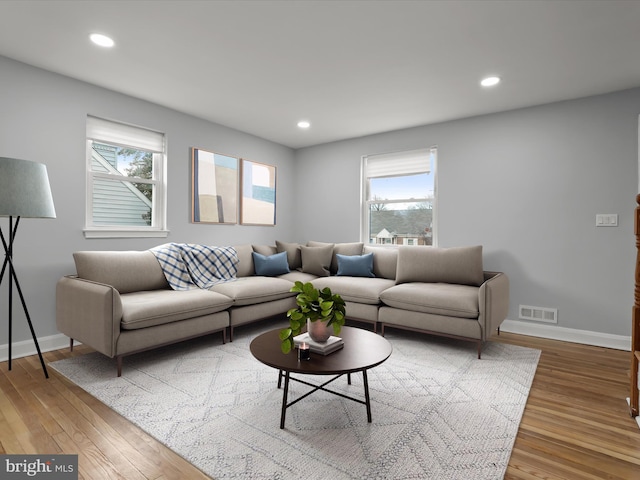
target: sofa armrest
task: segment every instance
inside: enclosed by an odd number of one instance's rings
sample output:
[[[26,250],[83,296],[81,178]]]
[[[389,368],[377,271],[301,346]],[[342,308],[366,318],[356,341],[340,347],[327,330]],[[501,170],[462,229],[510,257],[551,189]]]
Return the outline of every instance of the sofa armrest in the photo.
[[[58,281],[56,287],[56,322],[58,330],[73,339],[77,340],[110,357],[114,357],[116,353],[116,344],[120,331],[120,325],[122,317],[122,306],[119,292],[113,286],[90,281],[73,276],[65,276]]]
[[[479,293],[479,320],[483,329],[483,340],[489,339],[507,317],[509,306],[509,280],[507,275],[501,272],[488,272],[484,271],[485,282],[480,286]]]

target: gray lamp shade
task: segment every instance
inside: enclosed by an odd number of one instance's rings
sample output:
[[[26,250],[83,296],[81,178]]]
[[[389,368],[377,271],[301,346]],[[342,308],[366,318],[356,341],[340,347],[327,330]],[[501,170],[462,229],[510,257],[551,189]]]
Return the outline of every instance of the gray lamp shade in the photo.
[[[56,217],[46,166],[40,163],[24,160],[0,157],[0,216],[7,216],[41,218],[52,218]]]

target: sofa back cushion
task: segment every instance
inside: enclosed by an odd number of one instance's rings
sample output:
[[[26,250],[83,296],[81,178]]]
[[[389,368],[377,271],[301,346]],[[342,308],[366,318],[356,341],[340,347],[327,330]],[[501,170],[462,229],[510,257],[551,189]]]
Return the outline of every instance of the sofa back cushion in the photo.
[[[88,280],[113,286],[121,294],[132,292],[165,289],[170,288],[158,261],[151,251],[80,251],[73,254],[78,277]]]
[[[252,249],[253,251],[261,254],[267,256],[272,255],[278,253],[277,248],[275,245],[252,245]]]
[[[373,271],[376,277],[394,280],[396,277],[396,273],[398,257],[398,251],[397,247],[378,247],[365,245],[363,250],[365,254],[369,253],[373,253],[374,257],[373,264]]]
[[[449,248],[402,246],[398,250],[398,259],[396,283],[420,282],[433,283],[445,283],[479,286],[484,282],[482,255],[482,246],[458,247]]]
[[[248,244],[238,245],[234,247],[238,255],[239,261],[237,265],[237,277],[244,277],[251,276],[255,274],[254,265],[252,255],[254,251],[252,245]]]

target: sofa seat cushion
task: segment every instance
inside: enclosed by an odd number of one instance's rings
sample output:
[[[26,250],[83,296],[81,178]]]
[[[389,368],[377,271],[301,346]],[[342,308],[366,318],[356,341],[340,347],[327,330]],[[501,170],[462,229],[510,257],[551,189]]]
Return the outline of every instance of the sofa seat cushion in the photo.
[[[479,317],[479,287],[454,284],[413,282],[400,284],[392,287],[381,293],[380,297],[383,303],[389,306],[405,310],[455,317],[475,319]]]
[[[318,276],[300,271],[296,270],[293,270],[288,273],[278,276],[278,278],[286,280],[293,284],[297,281],[301,281],[303,283],[312,282],[319,277]]]
[[[330,277],[321,277],[311,281],[315,287],[321,289],[329,287],[334,294],[339,294],[346,301],[367,304],[376,305],[380,303],[380,296],[383,291],[395,285],[395,281],[383,278],[354,277],[344,276],[334,276]]]
[[[275,277],[254,276],[238,278],[234,281],[218,284],[212,287],[210,291],[220,293],[232,299],[235,306],[249,305],[271,301],[289,297],[296,294],[289,291],[293,285],[290,281]]]
[[[165,290],[142,291],[120,295],[123,314],[121,322],[122,329],[131,330],[155,326],[223,311],[232,306],[233,302],[230,298],[220,294],[206,290],[194,289],[185,291]]]

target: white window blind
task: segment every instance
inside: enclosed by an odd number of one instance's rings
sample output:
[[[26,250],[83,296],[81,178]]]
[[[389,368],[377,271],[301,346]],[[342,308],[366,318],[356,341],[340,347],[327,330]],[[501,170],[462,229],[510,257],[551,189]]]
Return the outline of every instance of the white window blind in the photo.
[[[153,152],[164,152],[164,134],[139,127],[113,122],[95,117],[87,116],[87,138],[93,140],[125,147],[134,147],[143,150]]]
[[[431,149],[421,149],[412,151],[384,154],[370,155],[366,157],[366,174],[367,178],[372,178],[396,176],[424,173],[429,173],[431,163],[430,159]]]

